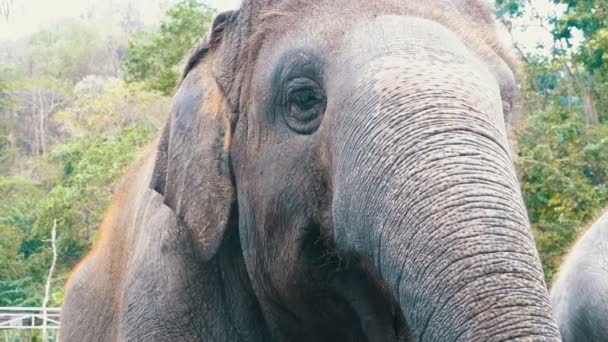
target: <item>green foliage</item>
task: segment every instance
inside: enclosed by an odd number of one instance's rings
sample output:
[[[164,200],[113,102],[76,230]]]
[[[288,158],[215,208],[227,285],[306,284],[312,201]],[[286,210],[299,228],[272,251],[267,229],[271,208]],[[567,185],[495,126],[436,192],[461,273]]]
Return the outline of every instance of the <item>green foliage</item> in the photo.
[[[8,106],[9,104],[9,99],[8,90],[9,90],[7,82],[4,78],[4,76],[2,72],[4,70],[0,70],[0,110],[2,110]]]
[[[168,96],[173,90],[180,74],[179,65],[185,55],[192,47],[208,30],[214,13],[212,9],[193,0],[182,0],[168,10],[165,18],[157,31],[141,31],[132,36],[128,49],[128,55],[124,64],[126,73],[125,78],[129,81],[144,81],[149,89],[156,90]]]
[[[10,128],[7,118],[0,115],[0,174],[6,171],[7,166],[11,164],[15,156],[11,147]],[[0,114],[7,112],[12,107],[13,103],[9,93],[10,89],[9,85],[4,74],[6,70],[0,69]]]
[[[58,258],[53,280],[50,305],[59,305],[63,297],[63,286],[69,272],[88,249],[95,238],[97,229],[109,201],[113,185],[142,148],[152,139],[168,110],[169,99],[139,82],[127,83],[120,78],[122,74],[120,56],[125,56],[127,32],[117,31],[115,24],[111,30],[101,29],[95,20],[67,20],[37,32],[24,39],[8,44],[0,54],[0,305],[36,306],[41,305],[52,254],[49,238],[52,225],[57,221],[58,243]],[[127,9],[129,21],[124,26],[129,29],[138,28],[137,13]],[[192,25],[194,18],[189,17],[183,25]],[[175,18],[183,18],[178,10]]]
[[[523,9],[525,6],[523,0],[496,0],[496,13],[498,17],[518,17],[523,15]]]
[[[555,46],[550,56],[527,56],[525,67],[527,83],[524,89],[526,97],[526,118],[519,136],[519,158],[517,162],[520,171],[524,196],[548,283],[552,281],[562,259],[574,241],[588,225],[608,204],[608,121],[608,16],[608,2],[601,0],[580,1],[576,0],[553,0],[567,7],[563,14],[543,19],[554,25],[552,30]],[[515,12],[501,9],[509,6],[499,0],[499,16],[516,16]],[[575,49],[574,45],[577,30],[582,34],[582,40]]]
[[[519,157],[517,162],[520,172],[524,196],[540,253],[548,283],[550,283],[557,270],[563,256],[580,233],[586,226],[608,203],[608,124],[600,123],[591,126],[586,123],[582,106],[572,99],[577,89],[560,72],[559,62],[550,63],[545,59],[532,58],[525,67],[529,82],[526,86],[527,113],[518,139]]]
[[[606,72],[606,59],[608,59],[608,2],[605,0],[588,0],[584,1],[562,0],[553,0],[557,3],[561,3],[568,6],[564,15],[554,19],[555,27],[553,34],[556,40],[563,39],[567,41],[573,37],[573,30],[577,29],[581,31],[585,38],[576,53],[576,58],[591,72],[599,70]]]
[[[101,134],[73,140],[67,144],[58,146],[49,154],[50,161],[56,165],[62,165],[63,172],[61,176],[61,182],[53,187],[38,204],[37,218],[32,227],[31,235],[36,236],[48,236],[55,219],[61,228],[62,235],[59,240],[59,249],[63,264],[73,266],[89,246],[93,238],[93,233],[100,222],[104,210],[109,202],[109,185],[118,178],[130,161],[132,161],[137,151],[148,142],[155,131],[152,127],[127,127],[114,134]]]
[[[82,77],[89,74],[108,75],[113,73],[115,68],[112,55],[115,53],[113,43],[122,38],[111,35],[102,35],[98,29],[92,24],[79,21],[64,21],[54,29],[46,29],[35,33],[29,38],[27,55],[23,59],[19,66],[20,72],[25,74],[50,77],[76,82]]]
[[[550,19],[555,25],[552,33],[555,40],[561,48],[555,49],[554,55],[562,60],[565,64],[570,66],[569,70],[571,81],[578,87],[586,106],[587,122],[594,124],[607,118],[608,93],[606,88],[608,81],[608,1],[602,0],[574,1],[570,0],[553,0],[567,6],[564,14]],[[575,30],[582,34],[582,39],[576,48],[572,47]]]
[[[2,231],[0,263],[0,292],[6,291],[12,296],[0,296],[4,300],[19,301],[23,293],[30,304],[40,305],[42,286],[45,280],[51,260],[48,239],[53,222],[57,220],[58,230],[58,272],[60,280],[73,267],[94,240],[96,229],[109,202],[112,183],[117,179],[137,153],[151,138],[157,130],[153,127],[129,126],[113,134],[104,134],[75,139],[64,145],[59,145],[50,152],[48,162],[58,170],[70,169],[70,172],[58,172],[56,177],[47,180],[42,184],[29,184],[18,186],[19,191],[13,195],[13,200],[0,201],[0,230]],[[15,187],[15,178],[3,179],[2,190]],[[27,282],[27,288],[21,285],[23,281]],[[24,300],[20,305],[28,304]]]
[[[517,163],[520,172],[523,192],[547,279],[550,284],[564,256],[577,238],[608,204],[608,82],[608,2],[604,0],[554,0],[555,3],[566,5],[565,13],[544,18],[536,16],[534,21],[544,21],[553,26],[552,33],[555,44],[550,56],[526,55],[524,67],[527,81],[522,90],[526,101],[525,118],[518,137],[519,156]],[[510,6],[508,0],[497,0],[499,17],[513,18],[520,15],[522,9],[531,4],[516,0]],[[577,33],[582,34],[582,41],[576,41]]]
[[[73,91],[78,98],[69,106],[60,111],[54,119],[62,123],[69,136],[64,143],[56,143],[44,156],[27,158],[19,164],[22,168],[18,174],[8,174],[0,178],[0,305],[41,305],[43,287],[51,260],[50,231],[55,220],[58,228],[58,261],[51,305],[59,305],[62,299],[62,285],[68,273],[88,249],[96,236],[96,230],[108,205],[112,186],[141,149],[153,138],[168,107],[168,100],[156,93],[147,92],[138,84],[127,85],[122,80],[90,77],[76,84]]]

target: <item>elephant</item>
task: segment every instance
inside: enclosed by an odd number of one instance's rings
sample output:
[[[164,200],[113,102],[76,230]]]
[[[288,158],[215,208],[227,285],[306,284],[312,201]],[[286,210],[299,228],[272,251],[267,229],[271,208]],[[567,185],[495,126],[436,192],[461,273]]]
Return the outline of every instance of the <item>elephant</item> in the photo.
[[[481,0],[244,0],[238,10],[217,14],[206,37],[190,54],[160,137],[127,174],[102,225],[97,244],[69,278],[62,313],[61,337],[66,341],[496,341],[510,340],[559,341],[559,332],[552,315],[548,293],[512,158],[510,132],[517,118],[517,64],[499,40],[490,6]]]
[[[605,212],[591,227],[587,229],[573,247],[561,266],[556,279],[550,291],[550,296],[555,318],[564,342],[578,341],[593,342],[608,341],[608,212]]]

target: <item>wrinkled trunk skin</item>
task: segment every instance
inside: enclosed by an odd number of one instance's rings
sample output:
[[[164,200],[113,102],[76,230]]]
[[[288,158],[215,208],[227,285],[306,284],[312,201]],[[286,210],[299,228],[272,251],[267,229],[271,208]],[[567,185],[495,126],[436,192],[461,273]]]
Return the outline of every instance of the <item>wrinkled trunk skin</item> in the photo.
[[[360,36],[369,35],[374,42],[352,39],[353,51],[364,51],[370,45],[391,47],[383,51],[358,55],[359,64],[346,66],[357,70],[335,70],[335,74],[348,72],[358,76],[335,86],[348,94],[340,103],[328,104],[328,111],[340,111],[334,122],[329,153],[333,170],[333,206],[334,238],[340,252],[358,254],[368,259],[400,305],[408,328],[418,341],[498,341],[515,339],[559,341],[558,333],[552,317],[540,262],[534,244],[509,149],[498,87],[490,71],[456,36],[437,24],[419,19],[384,17],[362,29]],[[373,37],[373,25],[381,25],[381,35]]]

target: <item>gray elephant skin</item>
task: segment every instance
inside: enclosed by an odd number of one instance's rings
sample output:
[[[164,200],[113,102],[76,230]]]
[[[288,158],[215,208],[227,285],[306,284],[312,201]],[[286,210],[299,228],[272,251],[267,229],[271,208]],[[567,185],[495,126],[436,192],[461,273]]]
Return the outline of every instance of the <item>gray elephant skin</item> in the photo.
[[[523,203],[507,136],[514,117],[515,77],[509,55],[500,47],[489,7],[476,0],[374,1],[358,0],[296,1],[245,0],[239,10],[218,15],[206,40],[197,47],[188,62],[169,117],[157,143],[130,171],[104,222],[95,248],[70,277],[63,307],[61,337],[69,341],[559,341],[559,332],[552,316],[548,292]]]
[[[564,342],[582,341],[589,342],[601,342],[608,341],[608,211],[588,229],[574,245],[560,268],[557,278],[551,289],[551,300],[555,316]]]

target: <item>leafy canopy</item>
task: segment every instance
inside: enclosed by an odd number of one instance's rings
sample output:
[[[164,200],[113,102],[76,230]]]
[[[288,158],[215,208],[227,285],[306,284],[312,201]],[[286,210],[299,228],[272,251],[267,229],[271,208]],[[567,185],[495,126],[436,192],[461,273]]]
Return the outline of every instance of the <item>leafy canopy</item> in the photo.
[[[126,59],[124,63],[125,71],[125,80],[130,81],[143,81],[149,89],[156,90],[168,96],[173,91],[180,74],[180,64],[186,54],[203,35],[207,33],[215,11],[204,5],[194,0],[182,0],[168,10],[158,30],[154,31],[139,31],[134,35],[129,43]]]

